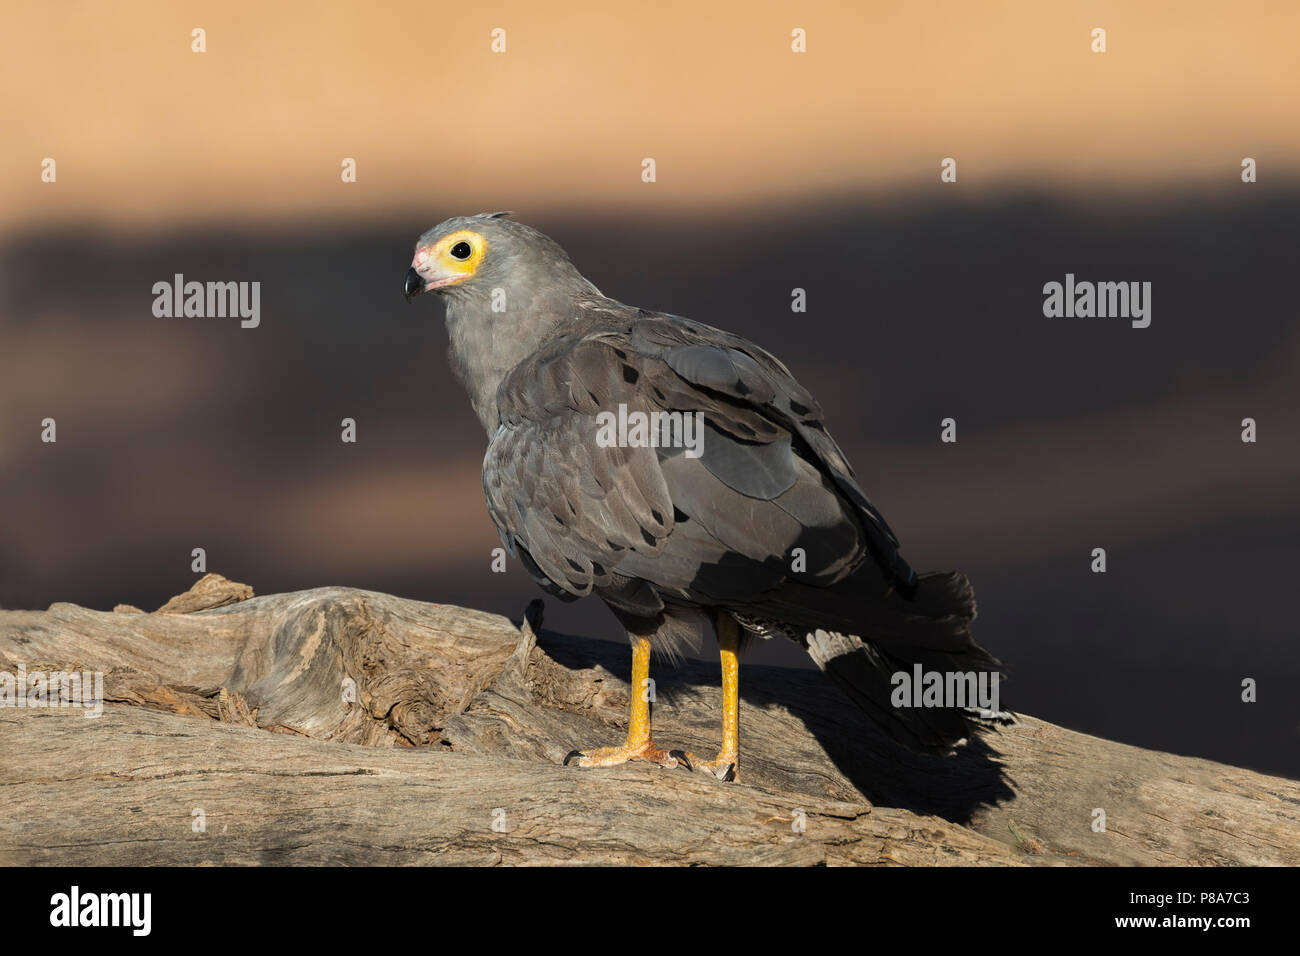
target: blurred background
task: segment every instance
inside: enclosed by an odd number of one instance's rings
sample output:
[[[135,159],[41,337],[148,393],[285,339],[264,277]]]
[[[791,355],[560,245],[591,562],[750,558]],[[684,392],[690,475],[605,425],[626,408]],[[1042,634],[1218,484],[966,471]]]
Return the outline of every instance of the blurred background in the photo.
[[[1067,3],[991,2],[977,4],[693,3],[452,4],[162,3],[29,5],[7,11],[0,60],[7,129],[0,150],[0,606],[40,609],[55,601],[154,608],[192,584],[191,549],[206,548],[208,568],[268,593],[337,583],[519,615],[538,591],[515,561],[504,576],[488,570],[496,539],[478,482],[485,439],[447,365],[440,304],[400,296],[415,237],[449,215],[505,209],[554,236],[607,295],[726,327],[777,353],[822,400],[830,426],[917,567],[967,570],[980,598],[979,640],[1012,665],[1003,703],[1084,732],[1300,777],[1300,664],[1296,617],[1300,508],[1300,343],[1295,294],[1300,192],[1300,7],[1290,2]],[[1120,320],[1044,318],[1042,286],[1071,272],[1081,279],[1153,282],[1151,328]],[[178,273],[197,281],[261,281],[261,327],[245,330],[236,319],[154,318],[152,285]],[[615,621],[598,602],[548,603],[547,627],[621,641]],[[761,663],[807,664],[796,647],[769,642],[754,654]],[[959,442],[939,443],[942,418],[956,418]],[[1092,548],[1107,549],[1108,573],[1090,573]],[[793,287],[807,289],[808,313],[790,313]],[[1240,702],[1245,677],[1259,680],[1259,703]],[[958,182],[939,182],[942,158],[957,159]],[[1242,418],[1257,419],[1259,442],[1241,443]],[[1241,183],[1241,160],[1257,159],[1259,182]],[[357,444],[339,441],[343,418],[357,420]],[[1093,27],[1107,29],[1107,53],[1091,52]],[[58,443],[41,442],[43,418],[56,419]],[[807,31],[807,53],[791,53],[793,28]],[[341,182],[342,159],[356,159],[357,183]],[[643,158],[657,160],[657,182],[641,182]],[[206,53],[190,52],[193,28],[206,30]],[[57,160],[57,182],[40,181],[45,157]],[[491,52],[492,29],[505,29],[506,53]]]

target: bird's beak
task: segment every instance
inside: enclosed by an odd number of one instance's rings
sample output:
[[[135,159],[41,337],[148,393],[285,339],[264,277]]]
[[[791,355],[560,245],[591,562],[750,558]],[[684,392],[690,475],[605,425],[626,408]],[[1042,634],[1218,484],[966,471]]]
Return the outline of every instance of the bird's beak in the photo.
[[[404,296],[408,302],[426,290],[426,284],[424,278],[418,273],[414,267],[410,267],[406,273],[404,285]]]

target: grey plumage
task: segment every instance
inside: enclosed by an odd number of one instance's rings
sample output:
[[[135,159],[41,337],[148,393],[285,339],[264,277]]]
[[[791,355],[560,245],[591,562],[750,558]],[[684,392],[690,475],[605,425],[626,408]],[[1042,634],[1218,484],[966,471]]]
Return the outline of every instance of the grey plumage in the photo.
[[[483,461],[483,486],[490,514],[506,547],[548,592],[568,600],[591,594],[601,596],[633,633],[648,634],[662,651],[697,638],[716,612],[730,612],[754,635],[784,634],[804,645],[824,669],[895,736],[918,749],[941,749],[967,735],[975,725],[963,711],[900,710],[889,706],[889,675],[918,662],[932,670],[996,670],[1001,666],[970,637],[975,608],[972,589],[959,571],[916,575],[900,554],[898,539],[862,490],[841,450],[824,427],[822,408],[777,358],[742,338],[681,317],[638,309],[606,297],[581,275],[558,245],[532,228],[498,215],[449,219],[421,237],[407,292],[429,283],[446,299],[451,365],[465,385],[490,441]],[[674,448],[601,446],[598,414],[620,408],[643,413],[702,413],[705,424],[700,458]],[[464,280],[438,240],[463,234],[477,262]],[[802,549],[807,564],[794,570],[794,549]]]

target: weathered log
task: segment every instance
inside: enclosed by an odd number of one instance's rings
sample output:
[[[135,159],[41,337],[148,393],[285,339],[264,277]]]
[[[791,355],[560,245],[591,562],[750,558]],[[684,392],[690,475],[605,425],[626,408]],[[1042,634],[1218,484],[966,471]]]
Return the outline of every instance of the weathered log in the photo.
[[[636,764],[593,771],[560,765],[568,749],[617,742],[626,728],[628,654],[620,644],[556,635],[494,615],[340,587],[250,598],[251,590],[212,574],[157,612],[99,612],[60,603],[43,612],[0,611],[0,673],[90,669],[104,672],[104,714],[91,720],[74,708],[0,707],[0,862],[85,864],[288,863],[726,863],[1011,864],[1021,863],[1300,864],[1300,783],[1102,740],[1027,717],[943,757],[916,756],[894,746],[818,672],[754,666],[742,668],[742,783],[726,785],[703,774]],[[659,744],[705,752],[716,747],[720,714],[717,668],[694,662],[656,670],[655,736]]]

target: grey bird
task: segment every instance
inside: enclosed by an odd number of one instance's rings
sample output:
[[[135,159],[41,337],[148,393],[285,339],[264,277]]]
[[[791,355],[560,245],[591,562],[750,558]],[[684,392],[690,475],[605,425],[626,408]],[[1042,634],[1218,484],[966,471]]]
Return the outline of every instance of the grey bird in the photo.
[[[897,538],[864,492],[825,425],[821,406],[779,360],[743,338],[682,317],[636,308],[608,298],[580,274],[557,242],[501,212],[448,219],[419,237],[404,288],[407,299],[432,291],[445,300],[450,362],[489,438],[481,475],[489,512],[505,547],[546,591],[567,601],[594,593],[604,600],[627,632],[633,649],[631,711],[627,739],[619,746],[571,751],[564,762],[606,767],[635,759],[711,772],[723,780],[738,779],[738,654],[749,638],[781,635],[796,641],[891,736],[917,751],[945,752],[986,722],[974,706],[903,707],[890,700],[898,673],[1000,674],[1001,664],[971,639],[974,593],[962,572],[915,573],[901,555]],[[711,627],[719,643],[723,682],[722,744],[715,759],[653,744],[647,686],[651,651],[673,653],[701,641]]]

